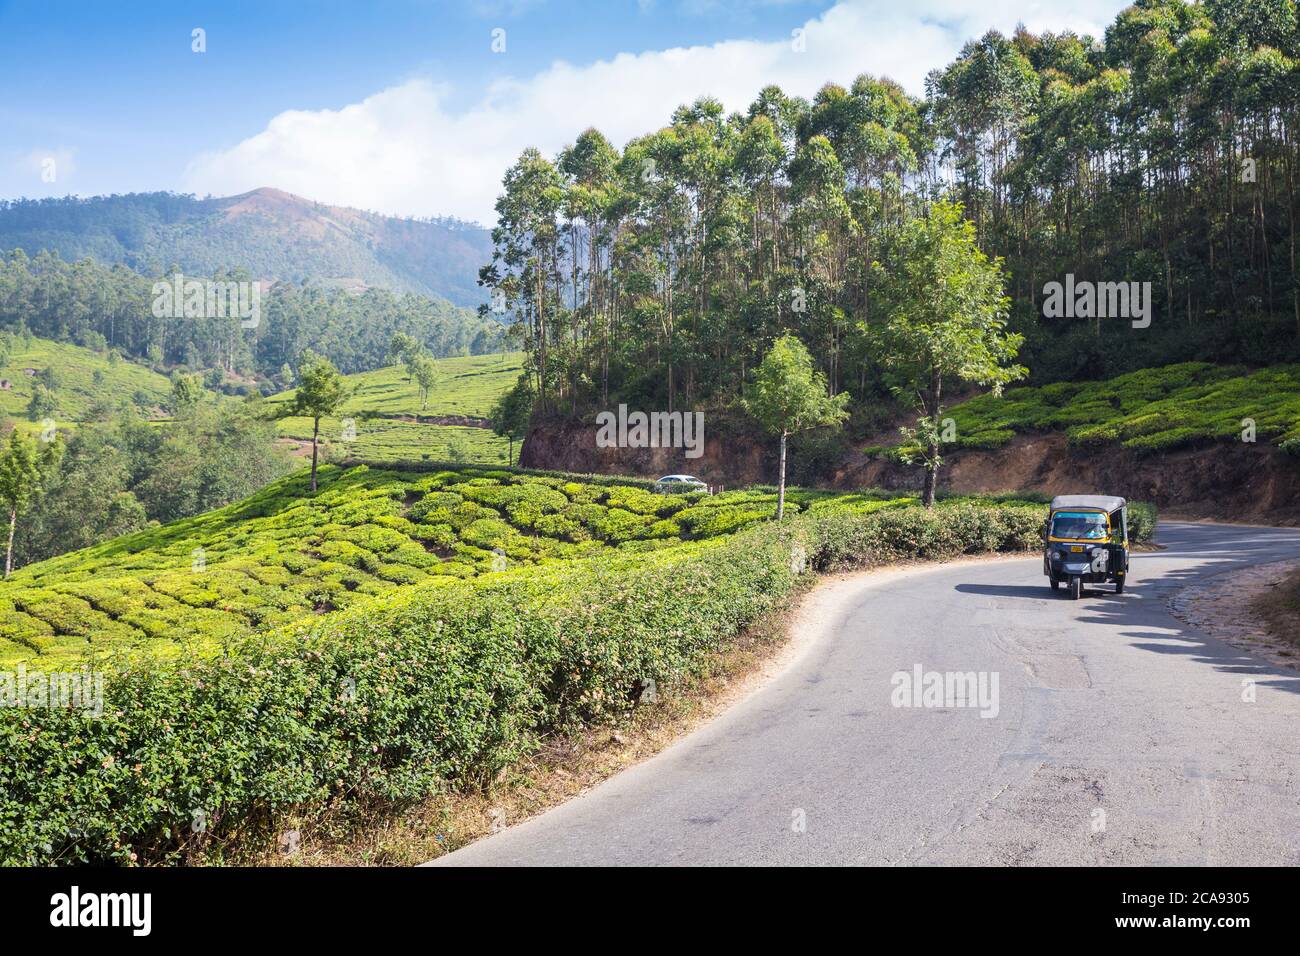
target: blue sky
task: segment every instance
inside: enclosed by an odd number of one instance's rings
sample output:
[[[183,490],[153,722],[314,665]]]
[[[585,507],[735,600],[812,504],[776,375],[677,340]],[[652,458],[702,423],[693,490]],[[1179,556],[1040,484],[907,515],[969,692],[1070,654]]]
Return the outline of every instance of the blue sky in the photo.
[[[71,3],[0,0],[0,198],[170,189],[224,195],[268,184],[324,201],[401,214],[454,214],[487,222],[502,170],[528,144],[552,153],[588,125],[596,125],[617,142],[665,123],[674,105],[703,93],[719,96],[729,108],[742,108],[766,81],[807,96],[828,79],[847,83],[859,72],[884,73],[917,90],[926,71],[947,61],[965,40],[991,27],[1102,28],[1123,5],[1115,0],[915,0],[907,4],[877,0],[610,0],[584,3],[543,0],[391,0],[384,2]],[[206,53],[191,51],[193,28],[206,31]],[[505,51],[492,51],[494,29],[504,30]],[[791,36],[802,30],[802,49]]]

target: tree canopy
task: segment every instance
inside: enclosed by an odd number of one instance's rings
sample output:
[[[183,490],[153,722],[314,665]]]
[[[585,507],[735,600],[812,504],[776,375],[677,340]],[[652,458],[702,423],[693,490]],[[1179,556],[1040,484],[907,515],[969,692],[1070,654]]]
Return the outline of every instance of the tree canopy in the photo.
[[[1004,264],[1008,330],[1026,336],[1020,354],[1039,381],[1103,378],[1154,364],[1199,360],[1259,363],[1300,360],[1300,258],[1296,249],[1300,111],[1300,34],[1295,1],[1137,0],[1098,37],[1065,32],[991,32],[968,43],[949,65],[936,64],[921,100],[884,78],[862,75],[847,87],[829,83],[808,100],[768,86],[746,109],[730,114],[708,96],[676,109],[665,126],[616,148],[598,130],[587,130],[554,158],[526,149],[504,177],[491,262],[479,275],[521,334],[540,407],[566,413],[619,400],[666,408],[739,399],[749,374],[777,336],[792,332],[804,342],[833,393],[848,389],[864,407],[887,392],[879,360],[864,329],[888,317],[890,305],[873,262],[889,269],[907,255],[905,225],[942,199],[961,203],[982,252]],[[1042,316],[1043,287],[1070,274],[1082,280],[1151,282],[1156,319],[1150,329]]]
[[[877,284],[885,314],[875,323],[861,327],[891,389],[922,414],[916,429],[904,432],[919,442],[926,471],[924,501],[933,506],[939,465],[940,419],[947,388],[954,384],[978,384],[1000,392],[1003,386],[1028,374],[1023,366],[1013,364],[1024,336],[1006,331],[1007,297],[1003,294],[1004,280],[1000,260],[991,260],[977,247],[974,223],[964,219],[961,205],[936,201],[925,215],[910,221],[899,234],[898,254],[889,268],[876,264]]]

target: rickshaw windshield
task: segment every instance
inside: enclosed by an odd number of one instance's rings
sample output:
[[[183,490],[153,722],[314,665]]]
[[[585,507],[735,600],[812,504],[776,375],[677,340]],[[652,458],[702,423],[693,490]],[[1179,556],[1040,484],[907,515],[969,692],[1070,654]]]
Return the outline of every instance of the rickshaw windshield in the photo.
[[[1060,511],[1052,516],[1050,535],[1057,538],[1099,540],[1108,537],[1108,525],[1106,515],[1095,512],[1078,512]]]

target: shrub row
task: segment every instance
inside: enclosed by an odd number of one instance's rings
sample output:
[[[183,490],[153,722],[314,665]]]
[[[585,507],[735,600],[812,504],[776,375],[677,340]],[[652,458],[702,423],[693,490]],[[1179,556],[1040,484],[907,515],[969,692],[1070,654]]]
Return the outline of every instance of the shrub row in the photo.
[[[0,863],[127,863],[171,858],[197,827],[210,835],[229,834],[248,820],[273,820],[289,810],[308,815],[330,808],[397,806],[447,787],[479,784],[535,747],[541,737],[581,724],[616,719],[630,709],[647,679],[666,687],[695,673],[744,628],[789,597],[800,578],[796,547],[803,549],[810,571],[872,565],[904,558],[932,559],[986,551],[1020,551],[1039,547],[1042,506],[947,504],[935,509],[889,508],[865,514],[844,510],[811,511],[781,525],[768,523],[724,538],[633,554],[613,552],[590,561],[524,569],[470,581],[445,579],[259,638],[240,638],[217,658],[110,668],[103,716],[48,709],[0,710]]]

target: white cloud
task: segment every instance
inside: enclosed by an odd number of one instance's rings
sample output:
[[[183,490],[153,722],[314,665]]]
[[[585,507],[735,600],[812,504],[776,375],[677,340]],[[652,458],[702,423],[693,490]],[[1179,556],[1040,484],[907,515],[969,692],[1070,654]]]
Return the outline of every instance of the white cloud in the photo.
[[[596,126],[620,147],[628,139],[666,124],[674,108],[705,94],[719,98],[728,110],[744,109],[764,85],[775,84],[790,94],[810,96],[826,81],[847,83],[860,73],[889,76],[919,95],[926,72],[951,60],[963,43],[993,27],[1009,33],[1020,21],[1034,31],[1072,29],[1099,35],[1124,3],[1119,0],[991,0],[975,5],[966,0],[919,0],[905,5],[893,0],[845,0],[814,20],[790,25],[805,30],[806,50],[796,53],[790,41],[727,40],[706,46],[628,53],[581,66],[559,61],[535,75],[498,81],[482,91],[473,107],[449,110],[450,90],[419,76],[337,110],[287,111],[271,119],[265,130],[229,148],[199,155],[188,164],[183,181],[189,191],[226,195],[270,185],[320,201],[396,214],[449,215],[490,223],[503,172],[525,146],[535,146],[551,156],[588,126]]]

